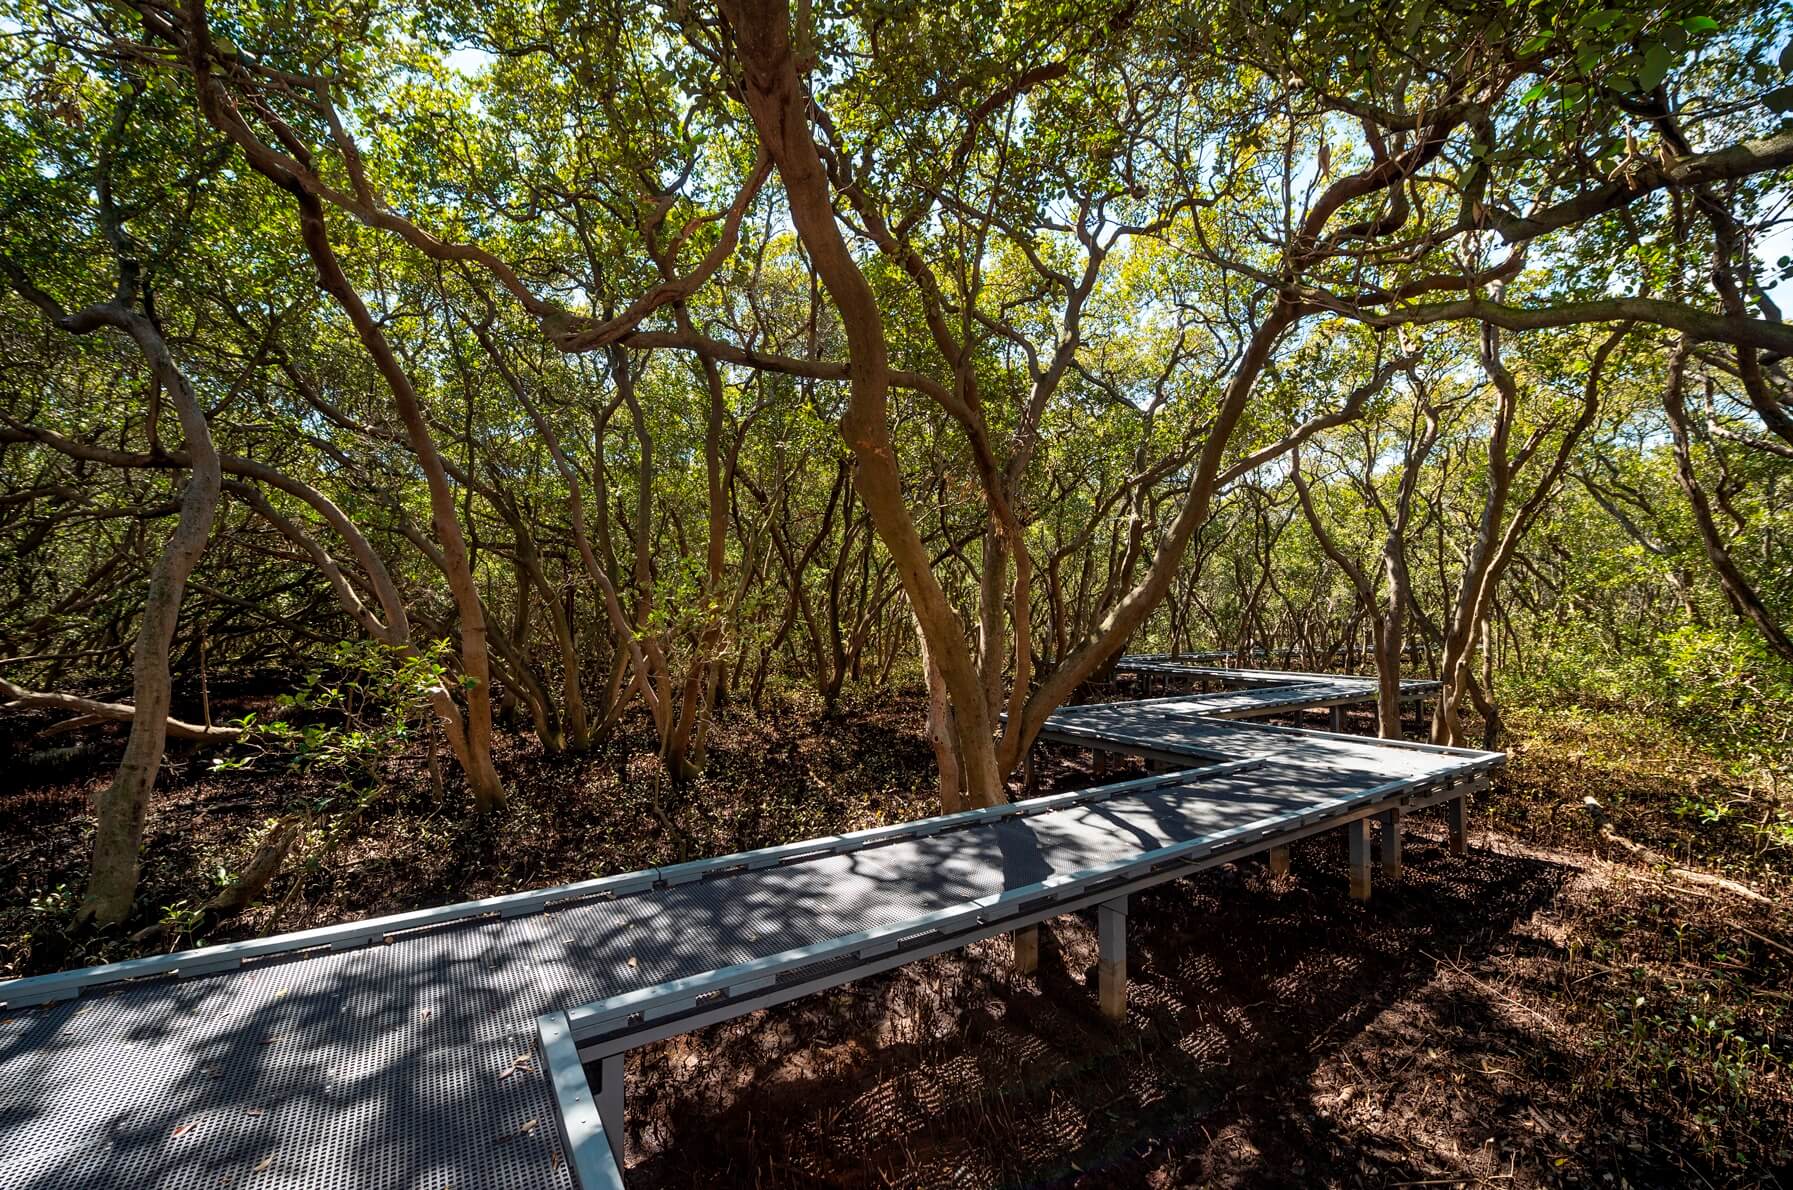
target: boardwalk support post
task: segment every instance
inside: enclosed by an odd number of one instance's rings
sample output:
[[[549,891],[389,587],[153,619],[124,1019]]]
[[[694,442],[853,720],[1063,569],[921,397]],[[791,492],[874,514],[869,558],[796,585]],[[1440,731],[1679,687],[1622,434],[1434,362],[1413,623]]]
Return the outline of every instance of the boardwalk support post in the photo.
[[[1330,729],[1336,733],[1343,733],[1345,729],[1345,709],[1342,705],[1332,707],[1330,711]]]
[[[1350,895],[1355,900],[1368,900],[1371,892],[1371,876],[1368,837],[1368,823],[1366,818],[1358,818],[1347,824],[1346,829],[1348,843]]]
[[[618,1053],[603,1057],[600,1061],[600,1075],[595,1097],[600,1118],[618,1168],[624,1168],[624,1093],[625,1077],[624,1054]]]
[[[1467,852],[1467,834],[1468,798],[1466,794],[1450,799],[1447,804],[1448,825],[1450,850],[1453,854],[1462,855]]]
[[[1020,975],[1032,975],[1037,971],[1039,952],[1039,928],[1036,924],[1013,932],[1014,960],[1015,972]]]
[[[1380,824],[1378,847],[1381,871],[1386,876],[1398,876],[1402,870],[1402,846],[1400,813],[1398,809],[1391,809],[1378,816]]]
[[[1099,958],[1098,975],[1100,1008],[1103,1015],[1112,1021],[1120,1022],[1126,1020],[1126,994],[1127,976],[1126,953],[1127,898],[1123,896],[1098,905],[1098,927]]]
[[[1291,862],[1290,849],[1288,845],[1278,845],[1270,848],[1268,854],[1269,871],[1275,876],[1284,876],[1289,873]]]

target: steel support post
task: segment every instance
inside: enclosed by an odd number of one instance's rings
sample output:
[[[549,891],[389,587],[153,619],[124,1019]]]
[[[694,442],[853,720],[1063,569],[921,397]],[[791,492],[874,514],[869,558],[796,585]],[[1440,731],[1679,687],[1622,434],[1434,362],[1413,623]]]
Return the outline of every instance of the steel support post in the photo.
[[[1367,819],[1358,818],[1346,825],[1348,852],[1350,894],[1353,899],[1368,900],[1371,892],[1371,867],[1370,863]]]
[[[1380,866],[1384,876],[1398,876],[1402,869],[1401,817],[1399,810],[1391,809],[1378,816],[1380,826],[1378,840]]]
[[[1039,927],[1036,925],[1012,932],[1015,973],[1022,975],[1032,975],[1037,971],[1039,955]]]
[[[1110,1020],[1119,1022],[1126,1020],[1126,996],[1127,974],[1126,949],[1127,898],[1123,897],[1098,905],[1099,964],[1098,968],[1099,1000],[1102,1014]]]
[[[1453,854],[1462,855],[1467,852],[1468,821],[1468,795],[1464,794],[1451,799],[1447,803],[1447,812],[1450,850]]]
[[[600,1119],[619,1169],[624,1168],[625,1057],[621,1053],[603,1057],[599,1063],[599,1081],[595,1096]]]

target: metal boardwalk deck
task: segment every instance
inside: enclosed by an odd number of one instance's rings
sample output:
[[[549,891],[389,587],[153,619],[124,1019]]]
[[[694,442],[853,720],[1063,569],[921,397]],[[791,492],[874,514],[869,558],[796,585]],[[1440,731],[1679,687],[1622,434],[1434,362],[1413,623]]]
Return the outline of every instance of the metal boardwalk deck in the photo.
[[[1357,701],[1374,701],[1377,695],[1377,680],[1370,676],[1267,669],[1208,664],[1229,654],[1204,653],[1184,656],[1130,654],[1122,657],[1114,667],[1116,672],[1163,677],[1176,677],[1189,681],[1222,686],[1226,690],[1245,691],[1274,688],[1325,687],[1334,691],[1340,702]],[[1415,699],[1438,693],[1439,681],[1424,679],[1401,679],[1400,686],[1403,700]]]
[[[576,1168],[587,1190],[618,1184],[609,1151],[620,1148],[622,1050],[1086,905],[1125,903],[1126,892],[1399,805],[1417,805],[1483,782],[1500,756],[1206,719],[1175,700],[1068,708],[1049,723],[1049,739],[1165,755],[1210,766],[979,811],[420,913],[0,986],[0,1185],[10,1190],[165,1189],[221,1186],[497,1190],[574,1186]],[[610,1069],[593,1097],[575,1055]]]

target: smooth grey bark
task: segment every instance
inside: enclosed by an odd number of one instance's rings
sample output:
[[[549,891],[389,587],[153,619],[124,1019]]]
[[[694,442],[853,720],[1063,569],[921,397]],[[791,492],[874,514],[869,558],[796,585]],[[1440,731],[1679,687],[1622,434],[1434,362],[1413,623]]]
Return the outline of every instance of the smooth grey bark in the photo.
[[[65,319],[64,327],[78,333],[105,325],[121,330],[131,336],[176,411],[193,467],[181,498],[179,519],[151,573],[133,656],[133,717],[125,752],[112,782],[94,800],[97,818],[89,882],[77,918],[103,925],[121,923],[130,913],[138,881],[141,841],[153,787],[165,750],[172,691],[168,656],[187,581],[203,553],[221,492],[222,472],[205,417],[184,373],[177,365],[153,319],[116,302]]]

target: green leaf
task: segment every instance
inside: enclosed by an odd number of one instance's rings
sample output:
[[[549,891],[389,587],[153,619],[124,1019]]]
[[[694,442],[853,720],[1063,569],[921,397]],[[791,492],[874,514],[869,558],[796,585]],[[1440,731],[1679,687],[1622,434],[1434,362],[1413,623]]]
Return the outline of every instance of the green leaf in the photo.
[[[1720,26],[1712,17],[1701,15],[1682,19],[1679,24],[1688,34],[1695,35],[1706,34],[1716,32]]]
[[[1784,73],[1793,73],[1793,41],[1789,41],[1788,45],[1783,48],[1778,59],[1778,67]]]
[[[1777,88],[1768,92],[1763,98],[1764,104],[1772,110],[1784,114],[1793,112],[1793,85]]]
[[[1664,46],[1658,43],[1651,43],[1645,48],[1643,65],[1637,76],[1638,88],[1643,91],[1653,90],[1663,82],[1675,61],[1674,55]]]
[[[1521,104],[1533,104],[1543,97],[1547,91],[1549,86],[1548,81],[1540,81],[1528,90],[1521,98]]]

